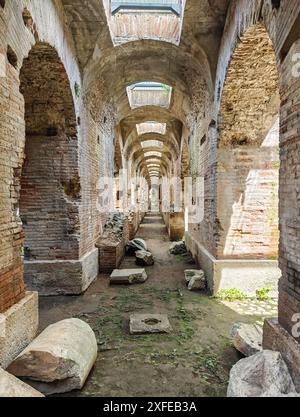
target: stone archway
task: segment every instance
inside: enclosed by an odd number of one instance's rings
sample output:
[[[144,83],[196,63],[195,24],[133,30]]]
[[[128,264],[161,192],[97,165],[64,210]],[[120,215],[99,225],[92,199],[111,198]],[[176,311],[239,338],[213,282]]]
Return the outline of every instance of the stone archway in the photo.
[[[22,168],[19,204],[19,212],[25,235],[24,249],[25,271],[25,279],[29,288],[36,289],[43,294],[81,292],[75,289],[68,276],[68,269],[60,267],[62,261],[76,260],[79,256],[79,206],[81,190],[78,167],[78,143],[76,118],[73,99],[66,71],[55,49],[46,43],[37,43],[24,61],[20,73],[20,90],[24,97],[25,109],[25,160]]]
[[[217,288],[239,288],[251,293],[257,289],[269,287],[276,291],[280,272],[277,266],[279,235],[278,216],[279,154],[279,118],[280,100],[276,59],[272,43],[263,24],[259,23],[250,27],[244,34],[234,52],[227,73],[221,101],[219,126],[220,132],[218,147],[217,190],[217,221],[218,225],[217,246],[217,256],[219,260],[226,260],[216,281]],[[246,270],[242,263],[247,260]]]

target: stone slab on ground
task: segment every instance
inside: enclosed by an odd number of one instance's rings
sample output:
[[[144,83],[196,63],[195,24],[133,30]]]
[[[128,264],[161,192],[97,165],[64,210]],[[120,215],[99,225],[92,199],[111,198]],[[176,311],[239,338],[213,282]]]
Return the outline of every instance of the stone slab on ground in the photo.
[[[148,279],[145,269],[115,269],[110,276],[110,284],[129,285],[139,283],[143,283]]]
[[[296,390],[287,366],[279,352],[265,350],[252,356],[241,360],[231,369],[228,389],[227,394],[228,397],[275,397],[285,395],[290,395],[297,394]]]
[[[231,335],[234,346],[239,352],[248,357],[253,355],[261,351],[262,347],[263,331],[261,326],[254,324],[240,323],[236,323],[231,330]]]
[[[32,386],[47,395],[67,392],[76,389],[82,388],[97,358],[97,342],[94,332],[88,324],[81,320],[73,318],[64,320],[49,326],[24,350],[8,368],[8,371],[14,375],[23,379]]]
[[[130,334],[145,334],[166,333],[170,333],[172,329],[167,315],[159,314],[134,314],[130,316]]]
[[[0,397],[3,398],[15,397],[19,398],[24,397],[45,397],[42,393],[36,390],[29,385],[28,385],[14,376],[10,374],[1,368],[0,369]]]

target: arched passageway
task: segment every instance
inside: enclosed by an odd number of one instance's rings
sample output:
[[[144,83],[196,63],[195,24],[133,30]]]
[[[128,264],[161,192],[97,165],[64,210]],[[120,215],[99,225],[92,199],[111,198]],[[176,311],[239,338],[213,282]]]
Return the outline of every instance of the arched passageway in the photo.
[[[299,308],[299,189],[298,185],[299,121],[299,79],[291,71],[293,60],[298,52],[300,4],[296,1],[194,0],[134,1],[87,0],[83,2],[66,0],[44,0],[42,9],[36,1],[0,3],[0,19],[5,25],[0,34],[0,176],[0,314],[16,309],[20,319],[10,321],[15,329],[7,338],[0,315],[0,365],[8,363],[35,336],[37,325],[37,294],[31,292],[32,305],[25,308],[24,264],[27,288],[40,291],[40,330],[53,322],[70,316],[82,319],[92,327],[97,338],[99,352],[93,373],[78,396],[127,395],[217,396],[226,394],[230,369],[240,358],[228,334],[235,323],[264,324],[264,348],[280,351],[299,386],[299,338],[294,325]],[[128,325],[133,315],[151,312],[167,314],[171,324],[170,333],[135,336]],[[144,240],[148,250],[131,257],[128,243],[135,237]],[[186,178],[193,193],[188,200],[199,205],[188,210],[184,203]],[[134,285],[131,269],[140,269],[141,285]],[[110,273],[120,268],[124,279],[116,283]],[[278,279],[280,274],[278,320],[269,318],[278,314]],[[3,78],[3,48],[7,73]],[[157,324],[152,320],[143,320],[150,326]]]
[[[77,124],[72,95],[67,74],[61,61],[55,49],[48,44],[38,43],[32,49],[23,63],[20,74],[20,90],[24,97],[25,109],[25,160],[22,168],[19,204],[19,212],[25,235],[24,249],[25,271],[25,276],[28,287],[47,293],[65,288],[65,282],[58,282],[63,279],[63,271],[60,280],[55,262],[65,260],[78,259],[79,251],[79,218],[78,211],[81,189],[78,168],[78,147]],[[51,262],[56,275],[55,280],[51,271]]]
[[[275,52],[267,31],[261,22],[250,27],[243,35],[233,54],[226,76],[224,88],[222,93],[219,120],[219,134],[217,157],[217,221],[218,225],[217,246],[217,259],[232,260],[232,264],[224,264],[224,269],[216,280],[216,288],[238,288],[252,294],[260,288],[268,288],[276,293],[280,272],[277,266],[279,239],[278,198],[279,174],[279,115],[280,103],[278,73]],[[234,261],[247,261],[244,266]]]
[[[278,253],[278,192],[279,170],[279,114],[280,102],[276,59],[272,43],[266,30],[262,24],[250,27],[243,36],[232,57],[226,78],[221,101],[220,120],[220,136],[218,146],[218,193],[217,191],[219,229],[218,252],[218,258],[248,259],[277,259]]]

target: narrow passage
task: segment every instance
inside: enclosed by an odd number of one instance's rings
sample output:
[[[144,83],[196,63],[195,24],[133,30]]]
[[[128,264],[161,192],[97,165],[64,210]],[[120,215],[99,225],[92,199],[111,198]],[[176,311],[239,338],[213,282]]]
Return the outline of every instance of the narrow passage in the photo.
[[[238,321],[251,322],[261,321],[263,317],[276,315],[276,302],[270,301],[251,307],[251,302],[222,302],[206,295],[187,291],[184,280],[184,270],[196,268],[189,257],[169,255],[170,243],[162,215],[148,212],[136,236],[145,240],[155,259],[155,265],[147,268],[148,279],[146,283],[128,287],[122,286],[109,286],[108,275],[102,274],[83,296],[76,297],[70,296],[40,297],[40,324],[41,330],[51,323],[70,317],[77,317],[89,323],[95,332],[98,340],[99,352],[97,362],[82,392],[72,392],[64,395],[69,396],[220,396],[226,395],[229,372],[231,368],[241,357],[231,345],[229,334],[231,326]],[[130,314],[135,313],[163,313],[168,315],[173,331],[167,335],[151,335],[133,336],[129,334],[128,325]],[[135,257],[126,257],[120,268],[135,268]]]

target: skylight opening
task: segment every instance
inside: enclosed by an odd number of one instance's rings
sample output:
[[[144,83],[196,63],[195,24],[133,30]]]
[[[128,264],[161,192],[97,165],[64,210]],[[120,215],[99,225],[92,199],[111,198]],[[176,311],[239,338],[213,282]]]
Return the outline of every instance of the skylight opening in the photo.
[[[168,42],[179,45],[180,41],[185,4],[186,0],[102,0],[105,8],[106,13],[112,40],[115,46],[129,42],[144,39],[150,39]]]
[[[147,133],[155,133],[163,135],[165,135],[166,131],[166,123],[159,123],[154,121],[151,121],[142,123],[136,125],[137,131],[137,132],[139,136]]]
[[[161,83],[151,82],[141,82],[139,83],[133,84],[127,87],[127,94],[130,106],[133,109],[144,106],[157,106],[165,108],[169,108],[170,107],[172,92],[172,87]]]
[[[163,148],[164,145],[163,142],[161,142],[157,140],[149,140],[142,142],[142,148]]]
[[[159,163],[160,161],[160,160],[156,158],[151,158],[153,159],[150,159],[146,162],[151,163]]]
[[[181,0],[111,0],[111,14],[114,15],[117,13],[143,13],[147,12],[158,13],[173,13],[178,16],[180,16],[182,11],[182,4]]]
[[[147,152],[144,154],[145,158],[149,157],[153,157],[151,156],[160,158],[162,157],[162,153],[153,151],[154,152]]]

